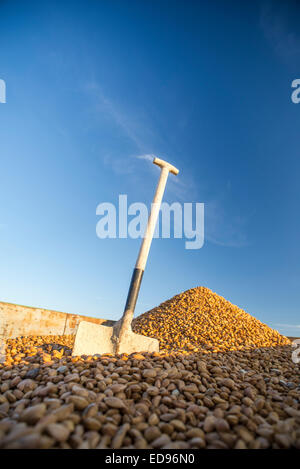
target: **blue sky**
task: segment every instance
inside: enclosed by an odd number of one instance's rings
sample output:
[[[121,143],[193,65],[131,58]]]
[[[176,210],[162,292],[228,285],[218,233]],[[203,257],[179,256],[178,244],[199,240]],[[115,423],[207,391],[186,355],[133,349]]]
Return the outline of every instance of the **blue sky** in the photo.
[[[96,206],[102,202],[117,203],[119,194],[128,194],[128,202],[151,202],[159,170],[138,155],[153,154],[170,161],[181,170],[178,179],[170,175],[165,196],[166,201],[205,203],[205,244],[201,250],[186,250],[181,239],[157,239],[153,242],[136,310],[139,314],[182,291],[200,285],[206,286],[283,333],[300,336],[299,187],[299,142],[300,106],[291,102],[291,82],[300,76],[299,4],[295,2],[175,1],[63,1],[23,2],[13,0],[0,2],[0,79],[6,80],[6,103],[0,106],[0,300],[114,319],[121,315],[140,241],[131,239],[99,239],[96,235]]]

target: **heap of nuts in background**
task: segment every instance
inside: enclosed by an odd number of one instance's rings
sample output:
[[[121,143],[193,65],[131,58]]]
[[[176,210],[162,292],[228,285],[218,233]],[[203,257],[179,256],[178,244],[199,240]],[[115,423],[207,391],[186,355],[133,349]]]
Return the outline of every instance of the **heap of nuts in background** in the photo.
[[[207,351],[215,351],[236,350],[253,347],[269,347],[290,344],[291,341],[241,309],[205,287],[197,287],[177,295],[153,309],[137,317],[133,322],[133,329],[136,333],[159,339],[161,349],[168,350]]]

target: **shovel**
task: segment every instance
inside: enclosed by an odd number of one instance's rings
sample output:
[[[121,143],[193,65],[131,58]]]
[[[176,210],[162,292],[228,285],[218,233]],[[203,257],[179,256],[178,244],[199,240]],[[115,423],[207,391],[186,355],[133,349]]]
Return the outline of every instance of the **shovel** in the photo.
[[[161,170],[160,176],[152,204],[145,234],[143,238],[131,281],[124,311],[122,318],[112,327],[81,321],[78,327],[72,354],[73,356],[103,354],[120,354],[125,353],[130,354],[134,352],[150,352],[159,351],[159,340],[134,333],[131,328],[131,324],[149,252],[157,219],[159,212],[169,172],[177,175],[180,171],[170,164],[158,158],[154,158],[153,163],[159,166]]]

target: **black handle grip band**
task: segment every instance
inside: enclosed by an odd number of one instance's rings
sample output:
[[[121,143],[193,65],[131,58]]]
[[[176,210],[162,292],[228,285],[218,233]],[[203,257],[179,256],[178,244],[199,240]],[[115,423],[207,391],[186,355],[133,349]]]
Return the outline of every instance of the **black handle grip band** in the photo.
[[[130,310],[130,311],[134,312],[142,280],[143,276],[144,270],[136,268],[135,268],[133,272],[130,285],[126,303],[124,311]]]

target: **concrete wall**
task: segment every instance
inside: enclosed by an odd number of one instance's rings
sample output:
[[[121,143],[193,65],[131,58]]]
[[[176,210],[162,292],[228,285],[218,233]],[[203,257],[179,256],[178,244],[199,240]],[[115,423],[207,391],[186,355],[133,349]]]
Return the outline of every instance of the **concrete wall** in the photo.
[[[0,341],[9,338],[14,338],[19,336],[38,335],[64,335],[75,334],[80,321],[84,320],[90,322],[111,326],[116,322],[104,319],[94,318],[49,310],[13,304],[10,303],[0,302]]]

